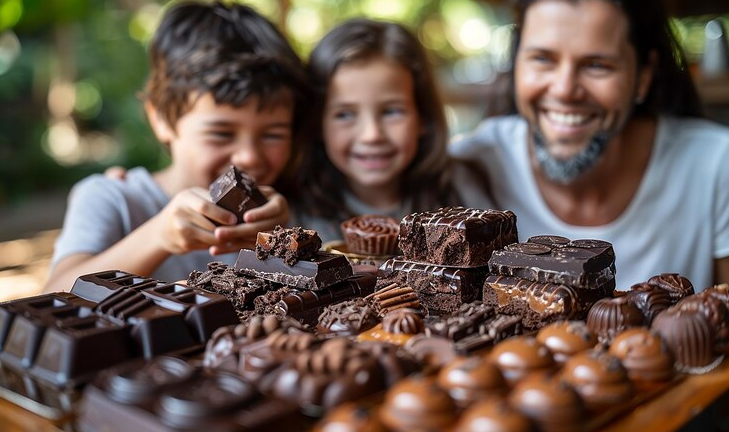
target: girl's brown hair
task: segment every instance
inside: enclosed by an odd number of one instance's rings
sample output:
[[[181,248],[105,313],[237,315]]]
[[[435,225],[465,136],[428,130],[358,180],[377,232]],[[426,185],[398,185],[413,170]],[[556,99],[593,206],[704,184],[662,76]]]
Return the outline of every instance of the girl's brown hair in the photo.
[[[353,19],[340,25],[328,33],[319,43],[311,54],[309,61],[310,79],[316,95],[315,116],[319,121],[313,136],[312,147],[305,157],[300,173],[301,183],[306,193],[294,198],[306,213],[326,218],[342,220],[353,216],[343,203],[342,194],[347,182],[342,173],[337,170],[327,157],[323,140],[321,124],[329,83],[341,65],[382,57],[394,61],[411,72],[414,84],[414,96],[421,124],[423,128],[419,138],[416,156],[403,175],[402,192],[403,197],[411,197],[413,201],[413,211],[422,211],[445,205],[455,204],[458,200],[448,180],[450,173],[450,165],[446,151],[448,136],[447,126],[442,105],[426,54],[417,40],[409,31],[399,24],[365,19]]]

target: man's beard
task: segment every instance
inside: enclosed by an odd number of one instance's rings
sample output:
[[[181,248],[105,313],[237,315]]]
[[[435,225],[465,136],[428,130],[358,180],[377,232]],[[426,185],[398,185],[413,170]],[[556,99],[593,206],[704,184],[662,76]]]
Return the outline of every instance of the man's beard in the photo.
[[[565,185],[572,182],[581,175],[594,167],[601,157],[608,145],[610,140],[610,135],[604,130],[600,131],[593,136],[586,147],[578,153],[565,159],[553,157],[549,152],[547,146],[546,139],[538,128],[532,128],[532,137],[534,145],[534,154],[539,165],[544,175],[549,179],[555,182]]]

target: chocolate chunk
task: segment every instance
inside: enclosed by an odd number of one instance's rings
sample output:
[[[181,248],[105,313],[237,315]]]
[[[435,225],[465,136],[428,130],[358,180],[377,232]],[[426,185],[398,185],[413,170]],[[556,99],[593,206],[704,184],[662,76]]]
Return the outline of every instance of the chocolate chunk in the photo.
[[[283,259],[286,264],[292,266],[301,260],[312,260],[321,247],[322,242],[316,231],[312,230],[306,230],[299,227],[287,229],[277,225],[273,231],[262,231],[257,233],[256,248],[256,254],[259,260],[264,260],[270,256],[275,256]]]
[[[574,240],[565,244],[561,237],[544,236],[532,237],[537,242],[529,242],[508,245],[504,249],[495,251],[489,261],[489,268],[492,273],[504,276],[513,276],[541,283],[563,284],[586,289],[607,289],[608,285],[614,285],[614,279],[615,269],[614,265],[615,257],[613,249],[610,243],[599,240]]]
[[[237,217],[239,224],[244,222],[243,217],[246,211],[264,205],[267,201],[258,188],[254,180],[244,172],[232,165],[228,170],[216,179],[209,187],[209,192],[213,202],[219,206],[234,213]]]
[[[408,261],[398,258],[393,258],[382,264],[378,271],[378,286],[384,287],[394,283],[401,286],[411,286],[416,292],[420,303],[432,314],[447,314],[456,310],[464,303],[469,303],[477,299],[487,273],[485,268],[459,268],[439,266]]]
[[[288,265],[281,257],[271,256],[264,260],[258,260],[255,251],[248,249],[242,249],[239,254],[234,267],[245,274],[300,289],[315,290],[320,290],[345,280],[353,274],[352,268],[345,256],[326,252],[318,252],[312,260],[299,261],[293,266]]]
[[[330,333],[335,333],[342,336],[349,336],[356,335],[375,326],[379,323],[379,319],[376,313],[363,298],[358,297],[351,300],[346,301],[327,306],[319,317],[317,328],[317,333],[321,334]]]
[[[434,211],[410,214],[401,221],[400,227],[399,246],[407,260],[425,262],[446,266],[473,267],[485,266],[494,250],[500,249],[509,244],[517,241],[516,216],[510,211],[483,210],[460,207],[447,207]]]
[[[593,289],[578,289],[565,285],[535,282],[515,277],[490,275],[486,279],[483,288],[483,302],[496,308],[499,313],[523,316],[523,325],[530,329],[538,329],[552,322],[562,319],[583,319],[592,305],[598,300],[607,296],[605,291]]]
[[[503,340],[522,333],[521,316],[511,315],[496,314],[495,316],[480,324],[477,332],[455,342],[455,348],[458,353],[465,354],[469,354],[475,351],[497,344]]]
[[[326,289],[314,291],[292,291],[286,295],[275,305],[276,313],[293,317],[305,324],[315,326],[319,317],[326,306],[348,300],[357,297],[363,297],[373,292],[375,286],[376,278],[370,274],[358,273],[348,279],[331,286]]]
[[[228,299],[232,304],[240,319],[246,312],[254,309],[254,300],[268,291],[274,291],[282,286],[269,281],[246,275],[232,267],[219,262],[208,263],[208,270],[203,272],[197,271],[190,272],[187,282],[187,286],[218,294]]]
[[[425,321],[427,328],[426,334],[436,335],[449,338],[455,341],[459,340],[471,334],[478,332],[479,326],[494,315],[494,308],[483,304],[479,301],[465,304],[450,315],[441,317],[435,316],[427,317]]]

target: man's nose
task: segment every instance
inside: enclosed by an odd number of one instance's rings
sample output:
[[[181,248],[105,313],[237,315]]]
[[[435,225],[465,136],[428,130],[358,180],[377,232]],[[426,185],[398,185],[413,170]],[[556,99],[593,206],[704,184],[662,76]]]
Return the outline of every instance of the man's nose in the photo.
[[[579,73],[578,68],[570,64],[563,64],[554,72],[553,79],[550,85],[550,93],[557,98],[561,100],[571,100],[578,99],[583,96],[584,90],[580,82]]]

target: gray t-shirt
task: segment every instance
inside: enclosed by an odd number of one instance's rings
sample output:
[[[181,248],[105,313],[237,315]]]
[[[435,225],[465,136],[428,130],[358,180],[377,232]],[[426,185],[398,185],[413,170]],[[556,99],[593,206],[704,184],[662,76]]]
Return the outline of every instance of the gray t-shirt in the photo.
[[[125,180],[114,180],[99,174],[92,175],[76,184],[69,195],[68,206],[62,231],[56,242],[51,266],[55,266],[62,259],[73,254],[84,253],[97,254],[110,247],[153,217],[168,204],[169,198],[145,168],[137,167],[128,171]],[[150,276],[156,279],[170,282],[186,278],[192,270],[205,270],[209,261],[221,261],[230,265],[234,263],[237,253],[232,253],[213,257],[205,250],[170,257]]]

